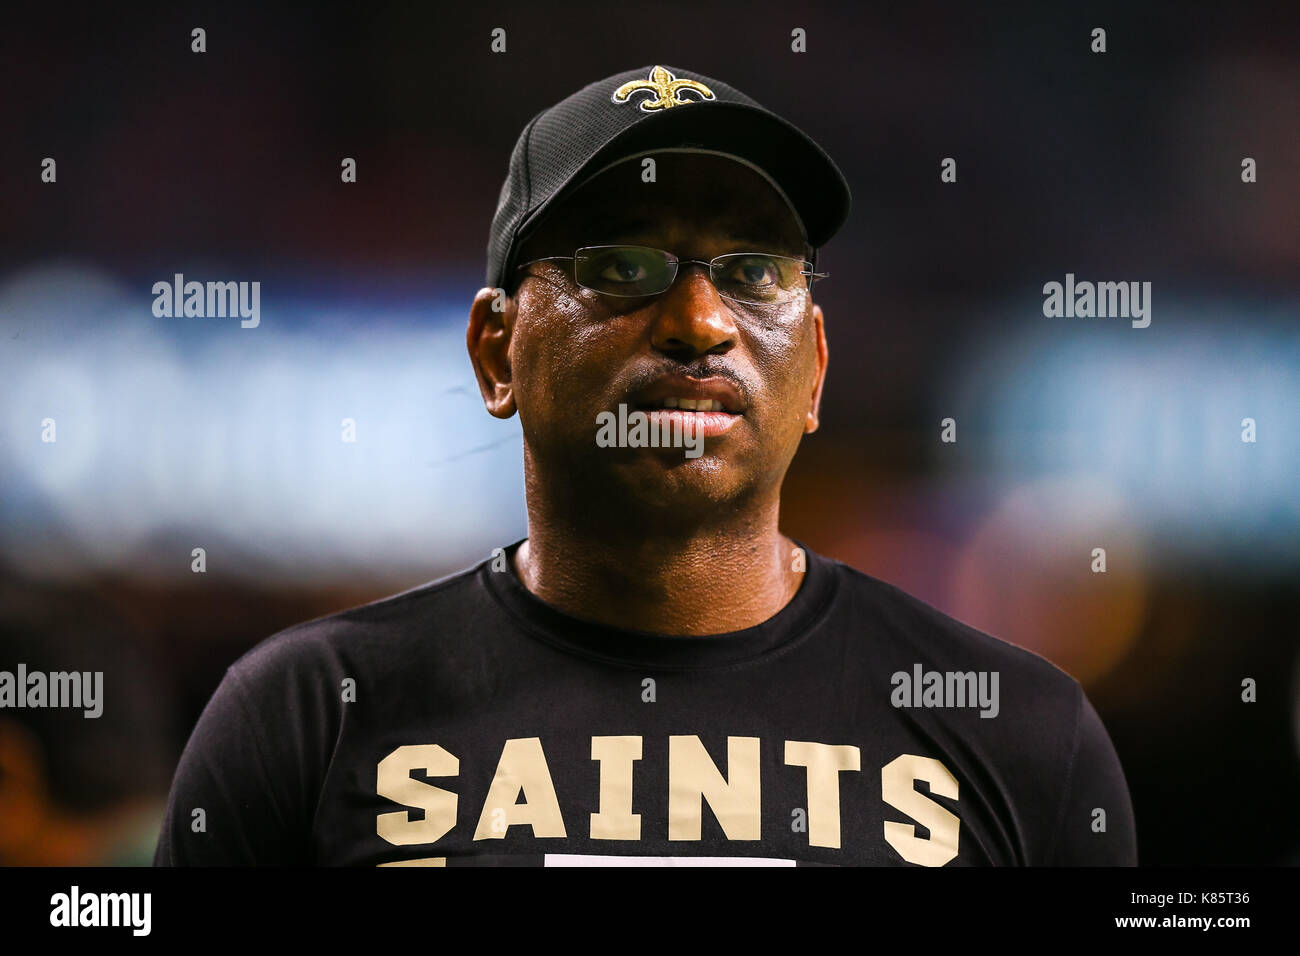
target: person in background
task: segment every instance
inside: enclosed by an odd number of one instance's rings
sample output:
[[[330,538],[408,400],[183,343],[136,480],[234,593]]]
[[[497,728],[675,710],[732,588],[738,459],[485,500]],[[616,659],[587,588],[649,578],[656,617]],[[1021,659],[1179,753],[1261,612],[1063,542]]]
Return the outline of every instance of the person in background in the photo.
[[[50,595],[25,587],[0,590],[0,680],[8,681],[8,693],[0,699],[0,866],[137,866],[150,864],[170,777],[164,685],[142,664],[111,610],[92,598]],[[17,706],[13,694],[20,663],[26,673],[102,674],[96,707]]]

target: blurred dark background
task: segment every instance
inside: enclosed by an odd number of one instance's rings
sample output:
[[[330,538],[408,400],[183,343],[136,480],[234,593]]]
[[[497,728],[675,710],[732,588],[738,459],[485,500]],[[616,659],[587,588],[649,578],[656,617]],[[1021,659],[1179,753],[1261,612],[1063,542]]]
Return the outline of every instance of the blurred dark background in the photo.
[[[462,340],[469,303],[483,282],[487,231],[514,138],[535,113],[593,79],[656,62],[722,78],[803,127],[839,162],[855,193],[851,221],[821,254],[831,278],[818,286],[832,352],[820,431],[806,440],[785,484],[783,530],[816,549],[902,587],[959,619],[1046,656],[1082,681],[1112,734],[1132,788],[1143,864],[1300,863],[1300,573],[1300,11],[1295,6],[1082,4],[1067,12],[1033,4],[814,7],[758,1],[741,4],[385,4],[276,10],[227,4],[32,7],[8,11],[0,45],[0,669],[113,656],[108,689],[137,702],[90,740],[89,720],[34,726],[29,715],[0,711],[0,861],[142,861],[177,755],[227,664],[275,630],[456,571],[526,533],[518,425],[483,412]],[[1044,318],[1042,285],[1070,273],[1080,280],[1152,282],[1151,326],[1136,330],[1127,319]],[[155,318],[151,286],[179,272],[189,279],[261,282],[261,325],[243,330],[237,318]],[[357,183],[339,182],[342,158],[357,159]],[[939,181],[944,157],[957,160],[957,183]],[[1107,573],[1090,571],[1094,547],[1107,549]],[[192,28],[205,28],[207,52],[191,53]],[[791,52],[793,28],[807,30],[807,53]],[[946,417],[957,421],[957,443],[938,440]],[[506,29],[506,53],[490,52],[494,27]],[[1090,52],[1094,27],[1106,29],[1106,53]],[[41,182],[43,158],[57,160],[57,182]],[[1245,417],[1257,421],[1257,443],[1240,441]],[[1241,701],[1243,679],[1258,682],[1258,702]],[[1242,182],[1243,158],[1257,161],[1258,182]],[[356,421],[357,442],[340,441],[342,419]],[[57,422],[57,442],[41,441],[44,419]],[[123,774],[87,770],[106,758]],[[201,546],[208,570],[190,570]]]

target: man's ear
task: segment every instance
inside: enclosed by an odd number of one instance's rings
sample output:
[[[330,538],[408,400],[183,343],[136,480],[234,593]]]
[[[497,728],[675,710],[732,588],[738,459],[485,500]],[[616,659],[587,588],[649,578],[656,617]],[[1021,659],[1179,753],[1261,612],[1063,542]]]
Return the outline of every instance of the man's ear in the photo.
[[[505,295],[503,290],[485,287],[479,290],[472,303],[467,327],[466,344],[485,405],[490,414],[503,419],[511,417],[516,412],[509,351],[517,307],[516,299]]]
[[[804,434],[815,432],[819,426],[819,410],[828,361],[828,347],[824,327],[824,315],[819,305],[814,304],[812,309],[815,329],[817,360],[817,369],[809,407],[804,426]]]

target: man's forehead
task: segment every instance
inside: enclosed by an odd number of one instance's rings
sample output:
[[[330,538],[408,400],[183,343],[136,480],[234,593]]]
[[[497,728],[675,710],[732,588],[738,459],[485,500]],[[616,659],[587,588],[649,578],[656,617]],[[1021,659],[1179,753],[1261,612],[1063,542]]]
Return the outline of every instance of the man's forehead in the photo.
[[[575,214],[574,225],[585,229],[597,228],[611,239],[628,240],[680,233],[697,235],[706,233],[709,237],[740,243],[758,249],[777,243],[800,243],[796,224],[775,217],[765,218],[749,215],[709,215],[694,208],[670,206],[643,213],[606,213],[591,218]]]
[[[641,165],[634,160],[611,167],[588,181],[549,215],[545,231],[577,239],[594,229],[608,240],[626,240],[684,232],[752,245],[755,249],[780,244],[798,249],[803,247],[802,228],[790,204],[763,176],[740,164],[713,156],[654,156],[661,161],[652,180],[643,177]]]

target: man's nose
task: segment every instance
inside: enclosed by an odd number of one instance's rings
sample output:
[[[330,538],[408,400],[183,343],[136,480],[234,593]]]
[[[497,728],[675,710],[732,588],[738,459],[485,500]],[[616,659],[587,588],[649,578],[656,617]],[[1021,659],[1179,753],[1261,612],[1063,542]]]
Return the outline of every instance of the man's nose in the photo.
[[[708,266],[683,262],[672,286],[653,303],[654,317],[651,329],[651,344],[659,351],[676,358],[687,360],[706,354],[723,354],[736,344],[738,331],[731,312],[710,281]]]

